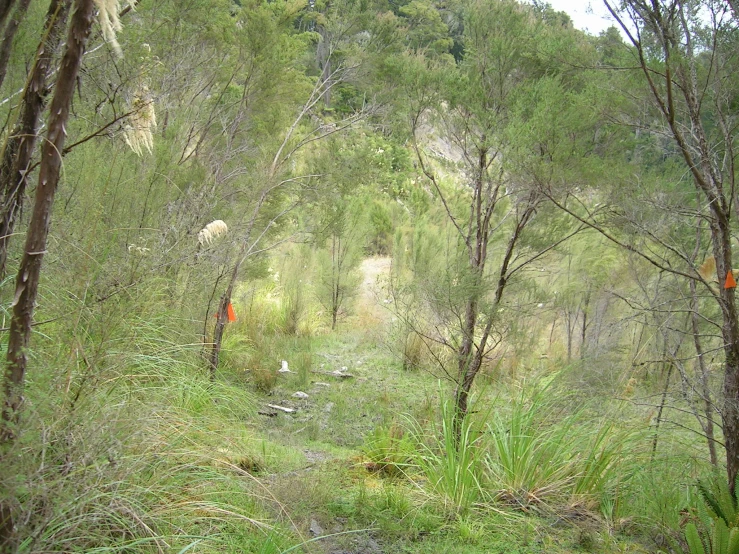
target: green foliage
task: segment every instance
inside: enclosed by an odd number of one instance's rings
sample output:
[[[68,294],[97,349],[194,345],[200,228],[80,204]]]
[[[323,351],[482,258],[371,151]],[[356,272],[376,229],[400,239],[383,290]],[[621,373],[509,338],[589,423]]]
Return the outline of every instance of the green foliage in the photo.
[[[598,510],[603,502],[610,502],[609,495],[624,478],[619,476],[617,469],[624,461],[624,453],[633,439],[626,434],[616,438],[612,425],[592,428],[584,411],[560,416],[548,396],[550,391],[545,389],[528,396],[522,395],[513,405],[509,413],[497,411],[489,428],[492,439],[489,453],[485,460],[489,485],[496,489],[497,498],[512,505],[524,508],[542,503],[565,502]]]
[[[707,481],[698,480],[697,486],[702,499],[710,511],[713,518],[722,520],[726,526],[730,528],[739,527],[739,510],[736,499],[731,493],[725,479],[719,476],[715,476]]]
[[[666,254],[666,266],[690,273],[707,251],[708,231],[685,222],[705,215],[678,151],[643,98],[644,88],[628,70],[605,72],[603,64],[629,68],[635,58],[615,28],[593,38],[573,29],[568,17],[549,8],[506,1],[440,4],[423,0],[383,2],[266,2],[259,0],[141,1],[124,19],[119,38],[126,56],[115,60],[94,34],[67,131],[69,136],[31,342],[20,439],[1,452],[0,511],[11,508],[18,552],[289,552],[318,546],[296,535],[304,522],[287,522],[301,509],[319,518],[333,509],[347,527],[379,521],[382,549],[420,552],[566,552],[575,548],[610,549],[624,532],[679,537],[681,512],[700,518],[684,527],[691,554],[736,552],[738,509],[722,482],[700,482],[698,511],[689,483],[703,471],[704,447],[679,429],[696,424],[683,414],[696,405],[688,380],[673,384],[644,360],[695,358],[692,346],[680,336],[681,315],[697,311],[686,303],[687,286],[586,232],[550,250],[550,246],[575,228],[573,218],[541,199],[514,251],[501,304],[491,305],[518,208],[531,194],[544,192],[631,245]],[[495,349],[485,353],[492,391],[474,392],[476,413],[464,417],[457,442],[451,405],[425,393],[429,371],[453,382],[459,365],[460,323],[470,298],[480,306],[476,324],[492,314]],[[716,144],[731,145],[719,107],[736,105],[736,78],[711,79],[736,65],[734,28],[727,24],[710,46],[700,32],[696,71],[705,87],[703,123]],[[6,135],[19,114],[19,90],[28,79],[47,3],[32,2],[14,44],[0,105]],[[459,231],[469,231],[470,184],[479,176],[501,186],[487,249],[491,262],[482,278],[469,270],[470,252]],[[287,395],[287,388],[310,389],[319,359],[333,365],[341,346],[360,378],[313,390],[296,416],[257,417],[257,394]],[[641,441],[629,431],[655,425],[647,408],[608,397],[623,392],[625,372],[677,403],[658,435],[671,457],[647,461]],[[349,303],[361,286],[360,262],[365,255],[393,255],[392,292],[397,314],[370,317]],[[226,327],[216,383],[207,378],[204,359],[214,324],[212,313],[245,243],[249,249],[233,299],[238,319]],[[152,153],[135,154],[123,140],[145,89],[158,118]],[[535,376],[567,380],[570,394],[598,402],[576,409],[554,388],[533,394],[505,391],[500,368],[511,368],[505,381],[526,391]],[[23,216],[11,240],[9,275],[0,285],[0,314],[6,328],[14,293],[12,268],[23,253]],[[704,290],[697,309],[706,352],[721,352],[714,334],[720,308]],[[535,512],[567,521],[572,512],[604,525],[561,540]],[[374,475],[357,463],[305,461],[318,445],[343,458],[357,444]],[[208,245],[197,242],[198,231],[215,218],[228,222],[229,232]],[[287,481],[295,494],[314,489],[304,503],[280,505],[271,491]],[[337,70],[329,94],[310,95],[318,76]],[[373,350],[381,330],[390,335],[395,361]],[[718,353],[707,382],[710,397],[719,391]],[[588,359],[563,373],[564,353],[578,352]],[[347,317],[340,333],[328,333],[331,312]],[[438,190],[423,173],[414,145],[438,181]],[[283,359],[297,375],[277,376]],[[404,411],[412,413],[401,428],[394,419]],[[418,134],[412,142],[408,121],[414,121]],[[480,151],[492,163],[480,170]],[[299,482],[285,475],[299,469]]]
[[[484,469],[483,462],[484,452],[481,447],[482,427],[478,419],[466,416],[461,425],[459,439],[455,436],[454,423],[455,411],[450,401],[443,401],[441,409],[441,423],[426,431],[414,419],[409,419],[409,432],[413,441],[415,452],[412,460],[427,480],[430,492],[438,495],[453,512],[463,514],[472,509],[474,505],[484,499],[482,486]]]
[[[401,426],[394,422],[388,427],[378,427],[366,440],[361,450],[364,457],[369,461],[368,468],[374,471],[378,471],[387,476],[394,477],[405,475],[405,471],[409,466],[413,457],[413,443]]]
[[[702,541],[695,524],[691,522],[686,525],[685,532],[685,537],[688,544],[690,554],[735,554],[739,553],[739,529],[735,528],[729,529],[726,524],[721,518],[714,521],[712,534],[706,540],[705,545]]]
[[[706,481],[698,479],[697,487],[704,506],[699,505],[700,521],[702,532],[692,520],[686,525],[684,533],[690,554],[739,554],[739,512],[736,499],[730,492],[726,481],[721,476],[715,475]]]

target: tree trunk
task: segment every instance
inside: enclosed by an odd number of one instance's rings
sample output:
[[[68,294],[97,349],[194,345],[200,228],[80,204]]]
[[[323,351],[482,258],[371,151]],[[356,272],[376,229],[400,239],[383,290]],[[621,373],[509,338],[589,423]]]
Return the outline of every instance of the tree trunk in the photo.
[[[710,205],[712,218],[711,223],[711,231],[714,255],[720,291],[720,305],[723,319],[722,334],[725,355],[724,370],[724,387],[723,428],[727,467],[727,474],[729,489],[732,495],[736,496],[735,486],[739,469],[739,315],[737,311],[735,296],[735,288],[725,288],[725,281],[728,273],[732,268],[731,231],[729,222],[731,213],[728,203],[722,196]],[[712,183],[716,190],[722,190],[716,184]]]
[[[701,422],[708,444],[710,461],[713,466],[717,466],[718,464],[714,432],[714,406],[711,396],[708,367],[706,363],[700,335],[698,307],[698,299],[695,280],[690,282],[691,300],[690,308],[691,310],[691,323],[694,346],[696,351],[698,370],[699,368],[698,378],[700,382],[702,400],[704,405],[704,411],[705,421]]]
[[[468,300],[465,312],[462,343],[458,350],[458,381],[455,393],[455,412],[453,422],[455,440],[458,442],[461,436],[462,423],[467,414],[469,394],[479,367],[475,367],[472,353],[474,346],[474,337],[477,324],[477,301],[473,298]]]
[[[340,304],[340,274],[341,268],[339,260],[340,252],[340,245],[337,249],[337,239],[336,234],[332,234],[332,299],[331,304],[332,324],[331,328],[333,332],[336,328]]]
[[[20,102],[21,114],[5,144],[0,159],[0,192],[2,196],[0,207],[0,277],[5,275],[9,243],[15,227],[16,220],[21,209],[28,180],[28,173],[35,147],[39,123],[50,89],[48,84],[53,56],[61,41],[71,1],[67,0],[52,0],[47,13],[43,34],[38,46],[34,64],[32,68]]]
[[[216,315],[216,322],[213,337],[213,343],[209,360],[210,372],[210,380],[215,383],[217,369],[219,362],[219,358],[225,326],[228,320],[228,306],[230,302],[233,291],[233,286],[235,283],[235,277],[233,277],[226,291],[221,297]],[[238,268],[234,270],[234,275],[238,275]]]
[[[2,26],[7,18],[16,0],[0,0],[0,26]]]
[[[697,60],[702,53],[696,53],[697,34],[685,14],[689,3],[679,0],[647,3],[628,0],[617,10],[609,0],[605,0],[606,7],[622,27],[634,46],[645,81],[690,173],[696,189],[704,199],[704,207],[710,215],[710,232],[719,286],[718,304],[722,313],[722,336],[724,347],[724,401],[722,413],[729,489],[736,498],[735,486],[739,467],[739,325],[734,288],[724,288],[727,272],[732,269],[731,235],[731,205],[726,195],[734,190],[733,164],[731,174],[726,174],[720,160],[736,160],[732,140],[711,143],[705,126],[706,114],[703,107],[709,104],[706,94],[724,78],[718,66],[711,76],[713,82],[699,81]],[[647,27],[657,35],[660,51],[660,70],[655,72],[648,62],[652,57],[623,18],[623,8],[630,8],[631,23],[640,28]],[[720,100],[713,104],[717,111],[711,118],[725,121],[733,112],[732,108]],[[718,49],[717,27],[705,29],[702,25],[700,33],[712,32],[709,42]],[[736,18],[737,3],[732,1],[730,4]],[[679,18],[665,17],[667,11]]]
[[[21,1],[14,13],[13,17],[9,22],[6,28],[2,42],[0,45],[0,87],[2,86],[7,72],[7,67],[12,48],[13,40],[20,24],[26,13],[31,0],[21,0]]]
[[[29,225],[24,252],[16,279],[16,288],[12,310],[4,387],[4,401],[0,434],[0,440],[9,441],[15,437],[25,378],[29,340],[43,257],[45,253],[51,218],[51,212],[60,175],[61,157],[66,137],[65,127],[69,116],[71,102],[82,59],[94,17],[94,0],[76,0],[64,54],[61,63],[49,117],[47,139],[43,145],[40,171],[33,212]]]

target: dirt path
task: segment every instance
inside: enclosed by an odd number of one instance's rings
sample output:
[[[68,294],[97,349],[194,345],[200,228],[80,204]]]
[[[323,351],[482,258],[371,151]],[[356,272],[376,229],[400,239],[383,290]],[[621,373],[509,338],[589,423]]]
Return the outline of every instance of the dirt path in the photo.
[[[371,257],[362,261],[360,268],[363,277],[358,302],[358,312],[364,316],[383,321],[390,317],[389,312],[383,306],[384,301],[389,297],[387,288],[392,262],[391,257]]]
[[[355,458],[346,458],[328,448],[324,449],[306,439],[304,444],[291,444],[305,455],[305,463],[300,467],[266,476],[261,480],[269,489],[278,505],[288,510],[305,540],[313,539],[305,545],[304,549],[312,554],[388,554],[381,535],[371,529],[356,530],[346,517],[330,513],[325,504],[329,499],[342,498],[342,486],[352,487],[341,480],[348,478],[346,468],[357,463]],[[279,388],[270,401],[278,404],[298,408],[297,413],[287,416],[278,413],[277,418],[287,418],[287,423],[273,428],[275,432],[295,434],[312,425],[318,427],[317,433],[324,441],[338,445],[344,444],[347,435],[360,436],[367,432],[377,423],[373,408],[380,394],[375,389],[376,369],[364,350],[351,337],[345,345],[340,341],[331,343],[331,351],[317,353],[325,362],[315,369],[326,372],[344,368],[355,376],[350,387],[354,396],[348,404],[335,391],[343,390],[343,383],[328,376],[314,378],[329,382],[305,390],[310,398],[298,402],[291,396],[294,387]],[[342,322],[342,326],[357,325],[358,329],[371,334],[378,333],[393,315],[387,308],[388,292],[387,288],[391,267],[391,257],[373,257],[362,260],[360,267],[362,280],[356,298],[351,323]],[[292,429],[291,423],[302,428],[297,431]]]

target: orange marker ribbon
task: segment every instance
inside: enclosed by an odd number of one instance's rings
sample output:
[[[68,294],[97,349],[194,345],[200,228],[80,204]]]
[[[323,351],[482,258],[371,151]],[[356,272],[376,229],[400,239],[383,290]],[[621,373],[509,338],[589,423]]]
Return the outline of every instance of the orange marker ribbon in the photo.
[[[236,321],[236,318],[234,309],[232,303],[229,302],[227,309],[227,317],[229,322],[233,322]],[[218,313],[216,312],[213,317],[217,318],[218,317]]]
[[[724,286],[725,289],[734,288],[738,287],[735,279],[732,270],[729,270],[727,274],[726,280]]]

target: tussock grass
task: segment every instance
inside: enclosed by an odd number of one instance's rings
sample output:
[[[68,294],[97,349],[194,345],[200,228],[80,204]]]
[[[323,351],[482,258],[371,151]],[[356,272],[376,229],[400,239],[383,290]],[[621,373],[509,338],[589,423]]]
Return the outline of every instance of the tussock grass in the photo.
[[[563,412],[561,405],[549,401],[548,391],[535,389],[530,393],[523,392],[510,403],[499,400],[493,403],[487,412],[470,413],[463,421],[459,439],[455,438],[452,425],[453,411],[450,401],[442,401],[437,423],[423,424],[406,414],[402,433],[393,427],[379,429],[365,443],[363,451],[372,468],[382,469],[386,475],[407,477],[432,497],[441,502],[442,509],[460,515],[469,514],[471,510],[510,509],[547,513],[587,511],[595,518],[606,516],[612,517],[632,475],[625,468],[640,462],[638,443],[640,436],[627,431],[617,432],[608,420],[592,421],[585,407]]]
[[[285,528],[270,519],[259,504],[259,495],[269,496],[267,489],[252,487],[253,473],[283,462],[284,453],[243,429],[244,417],[254,412],[253,396],[245,390],[222,382],[210,383],[193,347],[178,347],[161,329],[158,337],[151,335],[116,355],[116,366],[107,366],[104,378],[85,388],[72,405],[37,393],[31,382],[22,438],[1,453],[4,470],[0,476],[0,505],[10,510],[14,521],[13,550],[19,552],[83,551],[88,552],[178,552],[197,548],[198,552],[222,552],[224,542],[243,544],[231,550],[254,551],[270,532],[285,535]]]
[[[429,491],[439,496],[451,511],[464,514],[483,499],[483,466],[482,461],[484,453],[481,442],[482,428],[478,419],[469,416],[463,420],[458,442],[455,436],[453,426],[454,411],[450,401],[443,401],[441,408],[441,422],[432,426],[429,431],[424,430],[412,417],[407,419],[415,450],[412,460],[427,481]]]
[[[500,500],[525,509],[529,506],[552,502],[598,510],[606,492],[614,487],[619,478],[615,469],[624,462],[628,446],[634,439],[627,434],[619,436],[609,422],[592,422],[583,408],[557,418],[555,406],[547,400],[548,391],[544,390],[527,398],[523,393],[513,404],[509,414],[496,413],[488,427],[491,438],[490,449],[485,461],[490,485],[498,489],[496,496]]]

